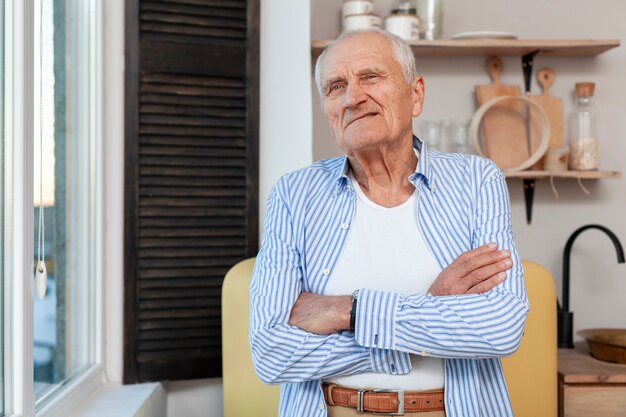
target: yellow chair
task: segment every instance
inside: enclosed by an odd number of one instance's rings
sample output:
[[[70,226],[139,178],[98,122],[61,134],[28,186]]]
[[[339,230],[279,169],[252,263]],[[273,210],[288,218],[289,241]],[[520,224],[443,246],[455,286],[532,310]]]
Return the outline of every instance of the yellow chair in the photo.
[[[231,268],[225,277],[222,289],[222,342],[224,417],[276,417],[278,413],[279,385],[272,386],[264,384],[258,379],[254,371],[249,346],[248,332],[249,324],[249,290],[251,277],[254,264],[254,257],[240,262]]]
[[[540,265],[530,261],[523,261],[526,289],[530,305],[530,311],[527,317],[524,333],[519,349],[514,355],[504,358],[502,362],[515,417],[557,417],[557,340],[556,291],[554,281],[549,271]]]
[[[515,417],[557,417],[557,378],[556,309],[556,290],[551,274],[544,267],[529,261],[523,261],[527,291],[531,306],[520,348],[515,354],[502,361]],[[234,266],[226,275],[222,290],[222,334],[224,417],[276,417],[278,408],[279,387],[262,384],[255,375],[250,354],[248,338],[249,314],[249,289],[254,259],[247,259]]]

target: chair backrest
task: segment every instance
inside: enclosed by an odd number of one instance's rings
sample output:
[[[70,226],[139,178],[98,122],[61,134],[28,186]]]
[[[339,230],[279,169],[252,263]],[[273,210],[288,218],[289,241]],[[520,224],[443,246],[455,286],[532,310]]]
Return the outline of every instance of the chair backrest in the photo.
[[[248,335],[249,321],[249,287],[255,259],[251,258],[240,262],[231,268],[225,277],[222,289],[222,344],[224,417],[276,417],[278,411],[279,387],[263,384],[257,377],[254,371],[250,352]]]
[[[554,281],[549,271],[540,265],[529,261],[523,261],[526,289],[530,305],[530,311],[527,318],[523,337],[518,351],[512,356],[504,358],[502,362],[515,417],[553,417],[557,415],[557,334],[556,311],[556,291]]]
[[[502,361],[515,417],[553,417],[557,415],[557,364],[556,321],[556,292],[554,282],[549,271],[537,264],[529,261],[523,261],[527,293],[531,306],[520,348],[515,354]],[[245,416],[268,417],[277,415],[279,396],[279,386],[269,386],[262,383],[255,375],[250,354],[248,338],[249,314],[249,287],[255,259],[247,259],[234,266],[226,275],[222,289],[222,334],[224,417]]]

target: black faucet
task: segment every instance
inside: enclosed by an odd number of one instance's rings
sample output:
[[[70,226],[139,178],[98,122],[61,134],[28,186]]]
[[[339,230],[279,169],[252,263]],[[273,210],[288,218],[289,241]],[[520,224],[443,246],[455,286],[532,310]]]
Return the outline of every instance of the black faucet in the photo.
[[[570,271],[570,253],[575,239],[585,230],[594,228],[602,231],[609,236],[615,247],[617,254],[618,263],[625,263],[623,248],[617,236],[607,228],[603,226],[595,224],[590,224],[581,227],[574,232],[569,238],[565,246],[563,257],[562,308],[559,305],[558,312],[558,348],[573,348],[573,313],[569,311],[569,293]]]

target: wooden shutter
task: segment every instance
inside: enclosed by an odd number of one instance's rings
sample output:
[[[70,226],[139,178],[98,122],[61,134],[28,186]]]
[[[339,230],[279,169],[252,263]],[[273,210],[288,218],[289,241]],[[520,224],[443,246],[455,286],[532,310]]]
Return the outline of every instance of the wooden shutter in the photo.
[[[259,0],[127,0],[126,10],[125,233],[125,298],[124,383],[221,376],[220,292],[223,278],[228,269],[238,261],[256,254],[258,243],[258,39]]]

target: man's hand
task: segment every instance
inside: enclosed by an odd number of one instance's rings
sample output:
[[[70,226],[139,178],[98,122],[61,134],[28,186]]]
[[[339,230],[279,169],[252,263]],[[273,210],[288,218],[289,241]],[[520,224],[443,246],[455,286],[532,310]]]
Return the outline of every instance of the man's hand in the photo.
[[[438,275],[428,292],[434,296],[469,294],[479,294],[488,291],[504,281],[506,277],[505,271],[512,267],[511,253],[505,249],[498,252],[496,243],[491,243],[463,253]]]
[[[307,292],[303,292],[299,296],[291,311],[289,324],[297,327],[308,332],[323,335],[327,335],[350,329],[350,311],[352,304],[352,296],[325,296]]]

